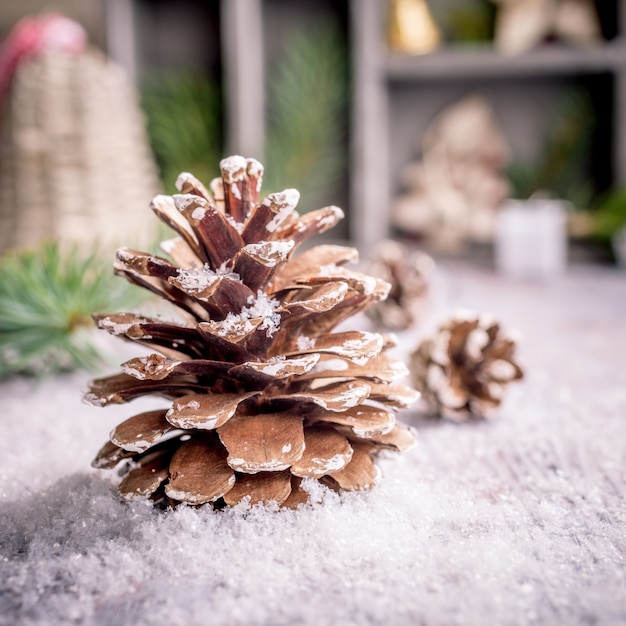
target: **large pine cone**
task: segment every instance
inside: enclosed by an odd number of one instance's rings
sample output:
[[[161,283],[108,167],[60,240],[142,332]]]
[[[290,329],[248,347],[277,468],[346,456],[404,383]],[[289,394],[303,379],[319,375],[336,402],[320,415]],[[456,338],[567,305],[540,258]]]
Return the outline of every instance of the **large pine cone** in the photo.
[[[256,160],[235,156],[221,161],[222,177],[211,182],[212,194],[191,174],[182,173],[176,183],[181,195],[155,197],[151,208],[180,235],[161,244],[171,259],[127,249],[118,250],[114,271],[173,303],[183,321],[165,321],[128,313],[94,315],[98,327],[156,351],[122,364],[123,373],[93,381],[86,399],[97,405],[123,403],[150,393],[170,400],[168,407],[135,415],[116,427],[93,463],[96,468],[112,468],[125,459],[129,468],[118,490],[124,499],[144,498],[167,503],[234,505],[249,495],[251,503],[273,501],[283,506],[295,506],[309,497],[299,484],[303,478],[315,478],[334,488],[348,490],[371,489],[379,475],[372,458],[381,448],[403,450],[414,442],[410,431],[396,422],[395,410],[408,406],[418,396],[412,388],[399,382],[409,371],[385,352],[390,345],[378,334],[357,331],[331,332],[340,322],[387,296],[388,283],[342,267],[345,263],[358,260],[356,249],[330,245],[316,246],[294,258],[294,251],[302,241],[335,225],[344,214],[333,205],[301,216],[294,210],[300,195],[295,189],[273,194],[258,202],[263,168]]]
[[[500,405],[505,387],[509,382],[523,378],[522,368],[514,361],[515,340],[501,331],[499,324],[489,318],[470,315],[456,317],[443,324],[434,335],[423,340],[411,356],[410,369],[414,385],[422,394],[423,400],[434,413],[456,421],[463,421],[469,418],[483,418],[491,410]]]

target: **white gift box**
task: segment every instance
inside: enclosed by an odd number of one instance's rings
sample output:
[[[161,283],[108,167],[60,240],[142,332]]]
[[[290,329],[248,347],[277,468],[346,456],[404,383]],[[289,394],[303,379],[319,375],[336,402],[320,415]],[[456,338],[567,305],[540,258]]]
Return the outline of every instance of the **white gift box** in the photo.
[[[507,201],[497,214],[495,237],[495,257],[497,269],[505,275],[520,277],[549,278],[563,274],[567,264],[567,239],[565,205],[565,201],[546,199],[531,199],[526,201],[514,200]]]

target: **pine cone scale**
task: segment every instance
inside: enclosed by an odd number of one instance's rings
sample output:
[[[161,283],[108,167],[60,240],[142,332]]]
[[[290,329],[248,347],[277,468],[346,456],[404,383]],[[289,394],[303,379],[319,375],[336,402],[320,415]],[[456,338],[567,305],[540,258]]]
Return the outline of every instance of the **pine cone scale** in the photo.
[[[202,268],[203,264],[198,257],[184,240],[182,237],[174,237],[174,238],[162,241],[160,245],[161,250],[170,256],[175,264],[179,267],[191,269],[197,269]]]
[[[169,261],[160,257],[138,251],[128,248],[120,248],[116,254],[116,269],[132,272],[145,276],[150,276],[166,280],[170,277],[177,275],[177,268],[172,265]]]
[[[140,380],[163,380],[171,377],[200,376],[216,378],[226,374],[230,368],[230,364],[220,361],[201,359],[195,359],[180,361],[172,359],[154,353],[144,357],[133,358],[121,364],[122,372]]]
[[[319,478],[327,474],[341,470],[350,462],[354,451],[346,438],[334,429],[316,426],[305,429],[305,446],[304,451],[299,460],[291,466],[291,473],[302,478]]]
[[[207,201],[197,196],[189,195],[176,195],[174,199],[176,207],[186,218],[196,234],[205,256],[212,267],[219,268],[236,254],[244,246],[244,241],[234,226],[229,222],[224,214],[219,211]]]
[[[231,216],[237,223],[243,223],[248,214],[249,208],[250,191],[247,184],[247,179],[248,161],[253,161],[250,159],[247,160],[237,155],[222,160],[220,167],[222,174],[225,210],[226,214]]]
[[[344,213],[339,207],[333,206],[323,208],[313,211],[307,213],[294,223],[287,226],[282,230],[278,232],[278,238],[282,239],[293,240],[297,245],[314,235],[321,234],[333,227],[344,217]]]
[[[380,435],[374,435],[367,438],[367,443],[371,443],[377,446],[400,452],[408,450],[415,445],[415,439],[413,433],[404,425],[400,423],[396,423],[394,427],[389,433]],[[350,442],[354,442],[354,435],[350,432],[344,432]]]
[[[197,238],[190,226],[178,211],[172,197],[161,195],[157,195],[152,201],[150,206],[155,214],[167,225],[179,234],[195,257],[200,260],[202,264],[210,262],[208,258],[201,248]]]
[[[260,392],[255,391],[245,393],[224,393],[214,394],[206,393],[188,395],[175,399],[171,407],[165,415],[166,420],[173,426],[187,430],[191,429],[212,430],[217,428],[227,422],[236,412],[240,405]]]
[[[358,361],[366,361],[377,356],[382,351],[383,341],[380,335],[363,331],[350,331],[346,332],[323,335],[313,339],[302,336],[298,343],[298,350],[286,355],[299,355],[317,353],[332,354],[349,359]]]
[[[370,406],[357,406],[359,407],[342,412],[327,411],[322,413],[316,413],[308,418],[314,422],[328,422],[349,427],[354,435],[360,438],[367,439],[375,436],[389,433],[394,427],[396,423],[396,418],[393,412]]]
[[[376,401],[381,402],[395,409],[400,409],[407,408],[417,401],[419,397],[419,393],[412,388],[406,385],[396,385],[376,383],[372,381],[367,381],[371,389],[369,399]]]
[[[124,449],[111,441],[107,441],[102,447],[92,462],[92,467],[99,469],[114,469],[120,462],[133,456],[133,453]]]
[[[112,404],[121,404],[146,395],[159,395],[169,399],[190,393],[203,391],[203,386],[197,382],[186,380],[167,379],[163,381],[155,381],[149,380],[141,381],[125,374],[121,374],[95,380],[90,387],[85,397],[87,401],[97,406],[106,406]]]
[[[241,280],[254,292],[270,281],[278,266],[287,260],[293,247],[293,242],[271,242],[263,241],[259,243],[245,245],[235,258],[234,272],[239,275]]]
[[[244,309],[250,298],[254,298],[255,294],[250,288],[233,277],[226,275],[216,275],[212,273],[197,271],[187,272],[179,271],[178,276],[168,278],[168,283],[174,286],[181,292],[204,305],[214,318],[221,319],[224,310],[230,311]]]
[[[274,502],[280,505],[287,501],[292,492],[291,473],[287,470],[283,471],[261,472],[255,474],[248,474],[237,477],[237,480],[233,488],[225,494],[224,499],[225,503],[229,506],[233,506],[237,504],[247,497],[250,505],[265,503]]]
[[[248,220],[243,229],[242,233],[242,237],[246,243],[255,243],[259,241],[267,241],[272,239],[282,223],[292,214],[299,200],[299,193],[294,189],[287,189],[282,192],[270,194],[258,207]]]
[[[353,491],[359,491],[372,489],[379,481],[380,477],[380,472],[372,459],[372,455],[375,451],[375,445],[368,443],[359,443],[351,442],[351,446],[353,450],[352,458],[344,468],[338,471],[328,473],[328,478],[331,485],[335,485],[342,489]]]
[[[142,452],[148,449],[161,440],[162,437],[174,429],[174,426],[166,420],[166,410],[157,410],[138,414],[126,420],[117,426],[112,432],[110,436],[110,441],[121,448],[131,452]]]
[[[186,502],[197,505],[213,502],[224,496],[235,484],[235,474],[231,467],[227,464],[225,451],[214,438],[197,438],[183,443],[175,452],[169,464],[169,481],[165,486],[165,493],[172,499]]]
[[[182,172],[178,177],[175,183],[176,188],[180,191],[181,194],[187,194],[199,196],[208,201],[211,201],[211,195],[205,185],[194,176],[187,172]]]
[[[284,394],[268,394],[266,399],[274,401],[281,400],[291,402],[296,402],[305,404],[309,403],[330,411],[343,412],[360,404],[368,398],[370,388],[368,384],[362,381],[352,380],[331,384],[321,388],[313,389],[298,390]]]
[[[345,365],[341,366],[340,371],[336,373],[341,377],[352,378],[361,378],[385,385],[390,385],[398,382],[407,376],[408,370],[404,363],[394,360],[384,353],[381,354],[372,358],[366,363],[362,365],[357,364],[350,360],[344,361]],[[314,368],[310,374],[305,374],[302,378],[316,378],[325,373],[327,364],[332,364],[335,357],[329,358],[321,356],[318,368]]]
[[[129,501],[137,499],[143,500],[152,496],[169,476],[169,458],[164,455],[160,455],[149,462],[142,464],[138,467],[129,471],[120,484],[118,490],[122,499]]]
[[[317,245],[303,252],[296,258],[278,268],[273,280],[273,288],[277,291],[287,288],[296,288],[301,285],[296,279],[304,280],[322,271],[322,268],[328,268],[350,262],[356,263],[359,258],[358,251],[354,248],[331,245]]]
[[[303,418],[290,412],[273,413],[245,416],[235,416],[217,430],[220,438],[228,452],[228,465],[239,472],[252,473],[267,471],[279,471],[287,469],[302,456],[305,447],[303,423]]]
[[[191,357],[199,357],[202,352],[202,338],[196,329],[153,321],[148,318],[136,316],[131,313],[122,313],[118,314],[92,315],[97,327],[105,330],[115,336],[119,336],[131,341],[135,341],[150,348],[157,344],[160,348],[160,352],[167,350],[167,357],[177,359],[187,359]]]
[[[237,342],[233,342],[213,332],[212,331],[211,323],[202,322],[197,324],[197,329],[199,334],[205,342],[205,353],[215,360],[223,360],[235,364],[246,362],[254,358],[254,355],[243,345]]]

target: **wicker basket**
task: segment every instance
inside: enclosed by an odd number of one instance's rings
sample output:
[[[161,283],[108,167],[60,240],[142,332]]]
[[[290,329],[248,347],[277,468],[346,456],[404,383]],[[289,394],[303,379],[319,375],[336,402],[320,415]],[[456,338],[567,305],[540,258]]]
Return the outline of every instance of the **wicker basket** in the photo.
[[[34,245],[44,238],[54,237],[62,241],[80,241],[91,247],[96,241],[111,248],[122,240],[140,246],[153,241],[156,233],[145,230],[147,204],[160,187],[157,169],[148,142],[143,115],[138,105],[136,93],[121,69],[96,51],[90,49],[80,54],[49,52],[23,62],[16,71],[4,108],[0,137],[0,254],[8,249]]]

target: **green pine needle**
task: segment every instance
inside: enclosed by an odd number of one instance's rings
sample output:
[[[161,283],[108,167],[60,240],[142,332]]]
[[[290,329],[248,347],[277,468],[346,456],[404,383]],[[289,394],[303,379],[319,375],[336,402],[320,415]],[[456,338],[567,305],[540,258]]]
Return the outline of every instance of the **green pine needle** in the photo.
[[[128,284],[113,274],[110,261],[100,257],[97,252],[84,256],[76,246],[60,247],[57,242],[47,241],[39,249],[11,252],[0,259],[0,378],[13,373],[42,375],[79,368],[93,368],[103,360],[86,330],[93,325],[90,315],[95,311],[116,310],[136,304],[141,296]]]

